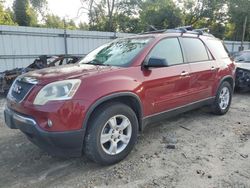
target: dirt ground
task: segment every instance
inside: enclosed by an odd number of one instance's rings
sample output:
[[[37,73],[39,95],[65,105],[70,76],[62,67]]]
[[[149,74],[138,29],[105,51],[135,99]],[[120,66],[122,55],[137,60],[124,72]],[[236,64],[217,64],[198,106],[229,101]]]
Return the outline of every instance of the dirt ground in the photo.
[[[163,187],[181,187],[185,188],[194,187],[206,187],[211,188],[216,187],[228,187],[241,188],[250,187],[250,93],[238,94],[234,96],[231,109],[227,115],[223,116],[217,116],[210,114],[206,108],[201,109],[189,112],[148,127],[143,134],[139,136],[138,142],[131,154],[123,161],[116,165],[103,167],[96,164],[86,159],[84,156],[80,158],[66,159],[55,158],[48,155],[27,140],[23,134],[19,131],[8,129],[3,122],[3,111],[5,100],[0,98],[0,187],[93,187],[136,187],[140,188]]]

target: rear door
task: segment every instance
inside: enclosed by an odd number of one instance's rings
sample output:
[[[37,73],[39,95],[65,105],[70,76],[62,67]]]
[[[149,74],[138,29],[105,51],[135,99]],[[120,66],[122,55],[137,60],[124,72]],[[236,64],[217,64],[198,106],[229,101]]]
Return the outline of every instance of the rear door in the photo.
[[[213,87],[215,80],[218,67],[216,63],[213,59],[210,53],[207,48],[204,44],[199,38],[183,37],[182,36],[181,43],[185,52],[185,57],[186,61],[190,64],[190,93],[192,97],[193,102],[201,100],[206,99],[212,96]]]
[[[190,79],[189,75],[190,69],[189,64],[184,64],[183,55],[178,38],[166,38],[158,42],[146,58],[158,58],[165,59],[168,63],[168,67],[153,68],[143,69],[144,79],[144,83],[143,85],[145,93],[146,103],[145,105],[147,109],[150,109],[151,114],[153,114],[169,110],[177,107],[182,106],[190,102],[190,100],[186,97],[190,88]]]

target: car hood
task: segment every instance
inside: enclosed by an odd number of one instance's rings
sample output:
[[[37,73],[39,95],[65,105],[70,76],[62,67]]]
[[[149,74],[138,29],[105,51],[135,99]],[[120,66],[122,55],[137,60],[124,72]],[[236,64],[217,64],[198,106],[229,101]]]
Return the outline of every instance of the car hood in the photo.
[[[238,68],[247,69],[245,70],[250,70],[250,63],[240,63],[236,62],[236,67]]]
[[[108,71],[111,71],[115,69],[119,69],[119,67],[107,66],[94,65],[84,64],[75,64],[73,65],[68,65],[56,67],[51,67],[44,69],[29,72],[19,77],[20,79],[31,80],[31,82],[35,82],[40,85],[45,85],[52,82],[62,80],[68,79],[81,78]]]

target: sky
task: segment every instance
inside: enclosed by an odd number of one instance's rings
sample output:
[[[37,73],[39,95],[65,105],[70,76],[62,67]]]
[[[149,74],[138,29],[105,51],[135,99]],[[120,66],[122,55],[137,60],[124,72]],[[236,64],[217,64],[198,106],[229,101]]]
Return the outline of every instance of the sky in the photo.
[[[61,17],[65,17],[69,19],[74,19],[74,21],[78,22],[83,21],[83,22],[88,20],[86,14],[82,14],[83,15],[76,19],[79,8],[82,6],[80,0],[48,0],[48,7],[49,9],[52,13],[57,15]],[[81,15],[81,13],[79,14]]]
[[[87,16],[86,14],[82,14],[78,19],[77,17],[76,19],[79,8],[82,6],[80,0],[47,0],[48,2],[48,6],[49,12],[59,16],[63,18],[66,17],[66,19],[74,19],[75,22],[78,23],[82,21],[83,22],[87,22],[88,20]],[[6,7],[12,7],[13,1],[14,0],[6,0]]]

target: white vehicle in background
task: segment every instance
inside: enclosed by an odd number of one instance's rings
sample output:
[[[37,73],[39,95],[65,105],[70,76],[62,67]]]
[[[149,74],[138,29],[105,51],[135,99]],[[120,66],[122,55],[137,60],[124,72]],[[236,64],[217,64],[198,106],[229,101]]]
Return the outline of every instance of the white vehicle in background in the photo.
[[[233,57],[236,63],[236,76],[235,85],[237,90],[246,91],[250,91],[250,50],[244,50],[246,51],[242,51],[234,55]]]

